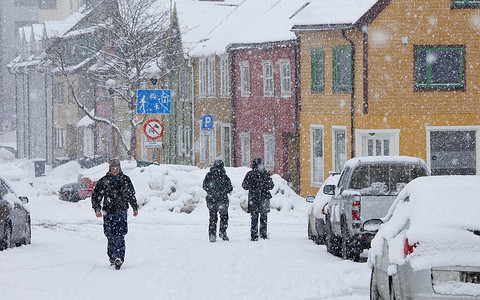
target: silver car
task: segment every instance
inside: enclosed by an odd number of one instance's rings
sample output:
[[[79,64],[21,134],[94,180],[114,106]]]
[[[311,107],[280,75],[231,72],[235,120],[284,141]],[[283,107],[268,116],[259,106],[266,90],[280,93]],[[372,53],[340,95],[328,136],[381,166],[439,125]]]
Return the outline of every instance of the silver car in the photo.
[[[480,299],[480,176],[433,176],[418,178],[410,182],[399,194],[385,218],[376,221],[383,222],[371,244],[368,263],[371,268],[370,299]]]
[[[340,177],[340,175],[336,173],[332,173],[324,182],[320,188],[316,196],[307,196],[306,201],[312,204],[308,212],[308,238],[317,244],[324,244],[326,235],[326,223],[325,221],[326,213],[325,209],[334,194],[336,186]]]

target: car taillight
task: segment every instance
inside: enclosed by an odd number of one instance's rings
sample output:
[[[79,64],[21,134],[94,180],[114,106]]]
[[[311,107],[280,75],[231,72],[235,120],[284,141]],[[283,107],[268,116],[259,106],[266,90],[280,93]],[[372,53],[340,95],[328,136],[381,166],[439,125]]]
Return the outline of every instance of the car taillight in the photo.
[[[352,206],[352,220],[360,220],[360,201],[353,201]]]
[[[414,249],[417,247],[418,243],[414,243],[413,245],[410,244],[408,238],[406,238],[404,248],[404,255],[405,257],[412,253],[413,253]]]
[[[325,210],[328,204],[327,202],[323,207],[321,213],[322,211],[323,216],[324,215],[326,214]]]

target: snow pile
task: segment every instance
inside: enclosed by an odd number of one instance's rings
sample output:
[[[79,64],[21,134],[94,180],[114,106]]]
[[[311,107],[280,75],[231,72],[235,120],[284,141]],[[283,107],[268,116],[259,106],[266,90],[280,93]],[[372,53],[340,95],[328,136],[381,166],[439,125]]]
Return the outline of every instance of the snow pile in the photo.
[[[138,204],[142,210],[147,211],[168,210],[166,211],[191,213],[197,206],[206,206],[205,201],[206,192],[202,188],[203,180],[209,169],[200,169],[194,166],[172,165],[153,165],[138,168],[135,161],[122,161],[121,166],[124,173],[130,177],[135,187]],[[104,163],[89,169],[82,169],[78,162],[72,161],[52,169],[47,166],[46,177],[34,177],[34,161],[25,159],[13,159],[6,162],[0,159],[1,170],[0,175],[12,182],[20,195],[29,195],[33,194],[47,196],[57,195],[61,185],[77,181],[82,177],[87,177],[95,182],[105,175],[108,169],[108,164]],[[303,198],[298,195],[288,186],[287,182],[275,173],[272,177],[275,186],[272,191],[271,210],[288,211],[295,209],[306,209],[306,204]],[[233,191],[229,196],[231,210],[242,210],[246,211],[247,207],[248,192],[241,187],[244,176],[250,169],[245,167],[235,168],[226,167],[226,171],[232,182]]]

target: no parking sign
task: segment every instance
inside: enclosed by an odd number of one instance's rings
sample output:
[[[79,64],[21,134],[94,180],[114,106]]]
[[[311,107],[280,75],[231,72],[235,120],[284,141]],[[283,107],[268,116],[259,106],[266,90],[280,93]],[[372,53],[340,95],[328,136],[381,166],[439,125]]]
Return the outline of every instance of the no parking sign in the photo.
[[[144,132],[147,137],[151,139],[157,139],[161,137],[163,135],[164,129],[163,125],[161,124],[159,120],[153,119],[147,121],[144,126]]]

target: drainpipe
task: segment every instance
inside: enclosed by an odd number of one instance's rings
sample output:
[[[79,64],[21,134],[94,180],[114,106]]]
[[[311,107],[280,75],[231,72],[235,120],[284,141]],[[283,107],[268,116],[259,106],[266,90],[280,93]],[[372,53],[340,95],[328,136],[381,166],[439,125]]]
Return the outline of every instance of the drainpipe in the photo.
[[[233,167],[237,167],[237,151],[236,140],[237,142],[236,135],[236,108],[235,99],[236,95],[235,70],[235,51],[231,51],[231,92],[232,114],[232,161]]]
[[[355,158],[355,139],[354,135],[355,127],[354,123],[355,119],[355,106],[354,108],[355,100],[355,45],[352,40],[348,38],[345,34],[345,29],[342,29],[342,35],[345,40],[350,44],[351,48],[351,89],[350,93],[351,97],[350,106],[350,126],[351,131],[350,135],[351,149],[351,158]]]
[[[297,184],[295,187],[295,192],[300,195],[300,145],[299,138],[300,140],[299,129],[299,120],[300,96],[299,92],[300,90],[300,79],[299,81],[300,66],[298,54],[301,44],[300,38],[297,38],[297,42],[294,47],[295,73],[295,139],[299,142],[296,146],[296,168],[297,174],[295,180]]]

